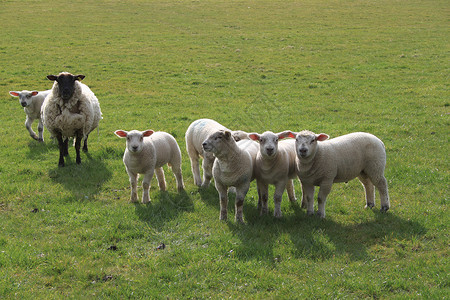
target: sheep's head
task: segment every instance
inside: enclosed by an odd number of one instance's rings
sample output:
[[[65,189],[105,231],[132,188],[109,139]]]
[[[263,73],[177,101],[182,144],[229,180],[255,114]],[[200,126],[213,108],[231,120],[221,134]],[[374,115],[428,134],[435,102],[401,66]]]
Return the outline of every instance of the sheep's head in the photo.
[[[320,134],[316,134],[310,131],[305,130],[296,134],[296,153],[299,158],[307,158],[316,153],[317,149],[317,141],[323,141],[329,138],[329,136],[325,134],[321,133]]]
[[[292,136],[290,131],[286,131],[278,133],[274,133],[270,131],[267,131],[262,134],[254,133],[252,133],[248,134],[249,138],[260,143],[260,151],[263,156],[269,157],[273,157],[277,154],[278,150],[278,143],[279,139],[281,139]]]
[[[20,92],[15,91],[11,91],[9,92],[11,96],[18,97],[19,97],[19,101],[23,108],[24,107],[28,107],[32,102],[32,97],[37,95],[38,93],[38,91],[30,91],[24,90]]]
[[[125,138],[126,138],[126,146],[128,150],[129,151],[133,153],[138,153],[142,151],[143,147],[144,137],[147,137],[153,134],[154,132],[153,130],[149,130],[143,131],[133,130],[128,132],[123,130],[118,130],[114,132],[118,137]]]
[[[58,75],[48,75],[47,77],[49,80],[56,81],[58,85],[59,92],[59,96],[66,102],[73,96],[75,89],[75,82],[83,80],[86,77],[83,75],[74,75],[70,73],[64,72],[63,72]]]
[[[204,151],[209,152],[211,152],[215,154],[220,153],[222,149],[226,148],[228,143],[232,142],[236,143],[235,142],[230,131],[226,130],[220,130],[210,135],[202,144]]]

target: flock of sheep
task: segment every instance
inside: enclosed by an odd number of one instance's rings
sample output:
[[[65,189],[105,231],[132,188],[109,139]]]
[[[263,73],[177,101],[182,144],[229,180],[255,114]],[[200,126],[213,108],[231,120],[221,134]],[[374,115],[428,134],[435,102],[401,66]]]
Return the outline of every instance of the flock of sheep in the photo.
[[[219,195],[221,220],[227,220],[228,191],[235,192],[235,218],[237,222],[243,222],[243,204],[252,180],[256,179],[258,195],[258,209],[262,215],[268,213],[268,185],[274,185],[274,217],[281,217],[281,201],[285,188],[290,202],[296,202],[293,180],[297,178],[301,181],[302,193],[301,207],[307,209],[307,214],[314,214],[314,187],[319,185],[317,215],[324,219],[326,199],[331,190],[332,184],[336,182],[346,182],[358,177],[365,189],[366,207],[371,208],[375,206],[375,186],[379,192],[382,212],[386,212],[390,207],[387,183],[384,173],[386,162],[386,154],[383,142],[372,134],[360,132],[349,134],[328,140],[328,134],[316,134],[310,131],[293,132],[288,130],[278,133],[267,131],[261,134],[230,130],[217,122],[209,119],[200,119],[191,123],[186,132],[186,147],[190,160],[195,184],[200,187],[208,187],[212,178]],[[27,116],[25,125],[31,137],[42,142],[44,125],[53,137],[57,139],[59,147],[59,166],[64,166],[64,156],[68,155],[68,139],[73,137],[75,142],[76,162],[81,163],[80,153],[81,141],[85,142],[82,150],[88,152],[87,143],[88,135],[97,127],[102,116],[98,100],[90,88],[80,82],[85,76],[63,72],[58,75],[48,75],[48,79],[54,81],[52,89],[45,91],[10,91],[11,95],[19,98]],[[181,151],[174,137],[165,132],[116,130],[117,137],[126,138],[126,147],[123,160],[131,185],[131,202],[138,202],[137,189],[138,174],[144,174],[142,203],[150,202],[149,187],[155,172],[160,190],[164,191],[166,187],[163,166],[169,163],[176,178],[178,192],[182,191],[184,186],[181,168]],[[32,130],[31,126],[35,119],[39,120],[38,135]],[[203,180],[200,175],[199,161],[202,157]]]

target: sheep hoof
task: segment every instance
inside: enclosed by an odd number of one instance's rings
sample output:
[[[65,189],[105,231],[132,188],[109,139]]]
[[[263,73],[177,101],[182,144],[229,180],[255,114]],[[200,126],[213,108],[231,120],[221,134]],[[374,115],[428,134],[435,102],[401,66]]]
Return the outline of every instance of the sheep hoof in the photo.
[[[389,210],[389,206],[385,205],[383,205],[380,210],[383,214],[384,213],[388,211]]]
[[[317,213],[316,213],[319,218],[324,219],[325,217],[325,215],[321,212],[317,211]]]
[[[315,214],[314,213],[313,211],[307,211],[307,215],[311,216]]]
[[[367,210],[367,208],[371,209],[375,206],[374,203],[367,203],[365,207]]]

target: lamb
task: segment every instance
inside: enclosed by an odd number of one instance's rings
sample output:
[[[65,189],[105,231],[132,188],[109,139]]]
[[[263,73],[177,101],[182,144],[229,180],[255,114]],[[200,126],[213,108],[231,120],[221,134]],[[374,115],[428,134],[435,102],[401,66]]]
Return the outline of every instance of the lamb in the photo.
[[[254,178],[254,174],[253,170],[254,160],[252,156],[256,157],[258,147],[256,142],[252,142],[253,145],[248,143],[252,141],[245,141],[238,144],[232,136],[232,132],[228,130],[220,130],[211,134],[202,144],[204,151],[213,153],[216,158],[213,165],[212,171],[216,188],[219,194],[220,204],[220,220],[227,220],[228,188],[233,187],[236,189],[235,207],[235,218],[236,222],[244,223],[243,216],[243,206],[245,197],[250,187],[250,183]]]
[[[50,134],[58,140],[60,154],[58,166],[64,167],[64,156],[68,154],[68,138],[75,137],[76,164],[81,164],[80,150],[81,140],[84,139],[83,151],[88,152],[87,140],[89,133],[97,127],[102,116],[99,103],[97,98],[87,85],[79,82],[86,77],[83,75],[73,75],[67,72],[63,72],[58,75],[48,75],[47,78],[54,81],[52,89],[50,93],[46,98],[43,104],[41,112],[43,117],[44,124]]]
[[[229,130],[219,123],[210,119],[198,119],[190,124],[186,132],[185,138],[186,142],[186,147],[191,163],[191,168],[194,178],[195,185],[203,187],[208,187],[212,177],[212,169],[215,158],[212,153],[204,151],[201,144],[207,139],[209,135],[219,130]],[[232,134],[235,140],[238,141],[242,139],[247,139],[247,133],[243,131],[233,131]],[[199,157],[203,158],[202,166],[203,172],[203,182],[200,176],[199,163]]]
[[[166,186],[163,165],[168,164],[172,167],[172,170],[176,178],[178,193],[184,189],[181,167],[181,151],[174,137],[166,132],[155,132],[152,130],[141,131],[133,130],[128,132],[123,130],[118,130],[114,133],[119,137],[126,138],[126,147],[123,158],[124,165],[129,176],[131,187],[131,202],[137,202],[137,182],[138,174],[144,174],[144,178],[142,183],[143,187],[142,203],[150,203],[149,191],[152,178],[155,171],[160,190],[165,192]]]
[[[313,200],[315,186],[319,186],[318,201],[318,216],[325,219],[325,207],[326,199],[334,182],[346,182],[357,177],[364,186],[366,198],[366,208],[372,208],[375,204],[375,186],[379,191],[381,203],[381,212],[386,212],[390,207],[387,182],[384,173],[386,162],[386,156],[385,147],[382,141],[372,134],[361,132],[352,133],[328,140],[329,136],[325,134],[316,134],[310,131],[302,131],[298,133],[291,133],[291,137],[296,137],[296,172],[301,181],[308,214],[314,214]]]
[[[51,90],[39,91],[33,91],[23,90],[21,91],[10,91],[9,94],[15,97],[19,97],[19,101],[24,109],[26,116],[25,126],[29,133],[32,138],[40,142],[44,141],[43,133],[44,129],[43,121],[41,117],[41,108],[45,98],[49,94]],[[38,119],[38,132],[39,136],[34,132],[31,126],[35,119]]]
[[[258,205],[261,215],[268,212],[268,185],[272,183],[275,187],[274,198],[275,209],[274,210],[274,216],[278,218],[282,217],[281,208],[282,195],[286,188],[289,200],[293,203],[297,201],[294,190],[293,179],[297,177],[295,169],[295,160],[296,156],[295,147],[295,140],[292,139],[280,141],[279,140],[290,136],[290,131],[285,131],[277,133],[267,131],[262,134],[254,133],[248,133],[249,138],[259,142],[259,150],[256,158],[255,173],[259,198]]]

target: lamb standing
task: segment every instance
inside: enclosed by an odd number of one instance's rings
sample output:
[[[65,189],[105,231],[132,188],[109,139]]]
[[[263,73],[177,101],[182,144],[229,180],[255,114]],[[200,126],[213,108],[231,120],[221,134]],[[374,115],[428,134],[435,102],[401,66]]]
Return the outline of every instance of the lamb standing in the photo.
[[[236,191],[235,208],[235,218],[237,222],[243,223],[243,206],[245,197],[250,187],[250,183],[253,179],[253,166],[254,164],[251,152],[256,153],[257,145],[255,141],[253,146],[246,143],[240,143],[239,147],[232,135],[231,131],[227,130],[219,130],[212,134],[202,143],[204,151],[213,153],[216,158],[214,162],[212,170],[214,178],[215,186],[219,194],[220,204],[220,220],[227,220],[228,190],[229,187],[235,187]]]
[[[212,176],[212,169],[215,158],[212,153],[204,151],[202,144],[211,134],[219,130],[228,130],[228,129],[216,121],[209,119],[198,119],[190,124],[186,132],[185,138],[186,142],[186,149],[190,158],[191,164],[191,168],[194,178],[194,182],[197,186],[208,187]],[[233,131],[232,134],[236,141],[247,138],[247,134],[242,131]],[[202,166],[203,172],[203,182],[201,179],[199,167],[199,157],[203,158]]]
[[[84,140],[83,152],[88,152],[87,141],[89,133],[97,127],[102,116],[99,103],[97,98],[87,85],[79,82],[86,77],[83,75],[73,75],[67,72],[63,72],[58,75],[48,75],[47,78],[54,81],[51,92],[46,98],[42,107],[42,113],[44,124],[53,137],[57,137],[60,152],[59,163],[60,168],[64,166],[64,156],[68,154],[68,138],[75,137],[76,160],[77,164],[81,164],[80,150],[81,140]]]
[[[260,146],[256,159],[255,172],[259,198],[258,205],[261,215],[268,212],[268,185],[272,183],[275,187],[274,198],[274,216],[278,218],[282,216],[281,207],[282,196],[285,188],[287,191],[290,202],[296,202],[295,194],[294,190],[293,179],[297,177],[295,170],[295,160],[296,156],[295,147],[295,139],[279,141],[279,139],[283,139],[290,136],[290,131],[286,131],[278,133],[267,131],[262,134],[254,133],[248,133],[249,138],[259,142]]]
[[[155,171],[160,190],[165,192],[166,186],[163,165],[168,164],[172,167],[172,170],[176,178],[178,192],[182,191],[184,187],[181,168],[181,151],[174,137],[168,133],[162,132],[155,132],[151,130],[142,131],[133,130],[129,132],[121,130],[114,131],[117,137],[126,138],[126,147],[123,159],[129,178],[131,186],[131,202],[137,202],[137,182],[138,174],[144,174],[143,187],[142,203],[146,203],[150,202],[149,191],[152,177]]]
[[[329,136],[325,134],[316,134],[310,131],[303,131],[290,135],[296,138],[295,148],[297,157],[296,162],[297,174],[301,181],[308,214],[314,214],[314,186],[319,186],[318,201],[318,216],[325,218],[325,207],[326,199],[334,182],[345,182],[358,177],[365,189],[366,199],[366,208],[372,208],[375,204],[375,186],[379,191],[381,203],[381,211],[386,212],[390,207],[387,182],[384,173],[386,162],[386,155],[384,143],[372,134],[361,132],[352,133],[328,140]]]
[[[43,131],[44,129],[43,120],[41,117],[41,108],[45,98],[49,94],[51,90],[39,91],[32,91],[24,90],[22,91],[9,91],[10,95],[15,97],[19,97],[19,101],[24,109],[26,116],[25,126],[29,133],[32,138],[40,142],[44,142]],[[35,119],[38,119],[38,132],[39,136],[34,132],[31,126]]]

